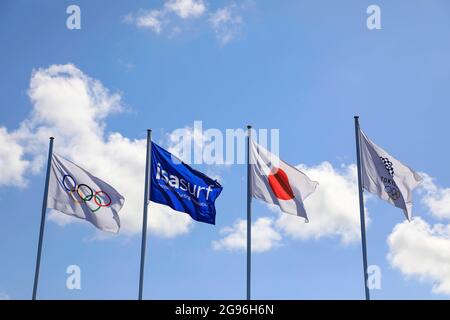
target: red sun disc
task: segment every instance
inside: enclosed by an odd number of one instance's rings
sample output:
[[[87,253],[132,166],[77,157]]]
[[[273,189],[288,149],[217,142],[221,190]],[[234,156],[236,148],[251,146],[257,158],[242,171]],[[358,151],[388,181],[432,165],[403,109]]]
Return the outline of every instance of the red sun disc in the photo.
[[[268,177],[271,188],[276,197],[281,200],[290,200],[294,198],[294,194],[290,185],[288,177],[284,171],[280,168],[277,168],[275,173],[271,173]]]

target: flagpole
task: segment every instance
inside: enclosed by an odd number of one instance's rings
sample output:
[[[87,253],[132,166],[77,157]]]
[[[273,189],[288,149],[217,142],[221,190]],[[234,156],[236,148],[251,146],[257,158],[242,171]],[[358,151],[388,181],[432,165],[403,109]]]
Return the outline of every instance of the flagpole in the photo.
[[[360,137],[359,116],[354,116],[355,124],[356,149],[357,157],[358,184],[359,197],[360,217],[361,234],[362,248],[363,259],[364,277],[365,299],[370,301],[370,295],[368,285],[368,274],[367,272],[368,268],[367,257],[366,234],[365,222],[364,207],[363,189],[362,182],[362,168],[361,163],[362,163],[360,147]]]
[[[54,137],[49,137],[49,148],[47,165],[46,176],[44,191],[44,195],[43,199],[41,217],[39,237],[37,254],[36,261],[35,273],[33,289],[32,300],[36,300],[39,276],[41,255],[42,251],[42,247],[44,232],[46,211],[47,207],[47,201],[49,185],[49,180],[51,165],[53,151],[53,147]]]
[[[151,136],[152,130],[148,128],[147,133],[147,141],[146,162],[145,177],[144,196],[143,219],[142,231],[141,254],[140,269],[139,292],[139,300],[142,300],[143,290],[144,270],[145,260],[147,232],[147,218],[149,198],[149,193],[150,181],[149,177],[151,168],[150,164],[151,160]]]
[[[247,127],[247,168],[247,300],[251,300],[251,224],[252,220],[251,215],[251,194],[250,190],[251,186],[250,175],[250,153],[251,131],[252,128],[249,124]]]

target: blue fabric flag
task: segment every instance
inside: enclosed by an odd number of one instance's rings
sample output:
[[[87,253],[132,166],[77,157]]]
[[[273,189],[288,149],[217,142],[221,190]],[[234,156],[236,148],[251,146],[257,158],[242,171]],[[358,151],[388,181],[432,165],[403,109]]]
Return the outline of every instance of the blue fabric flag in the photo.
[[[152,142],[151,163],[151,179],[150,200],[154,202],[168,206],[177,211],[184,212],[190,215],[194,220],[211,224],[215,224],[216,211],[214,202],[221,192],[223,188],[217,181],[213,180],[204,174],[192,168],[167,151],[156,144]]]

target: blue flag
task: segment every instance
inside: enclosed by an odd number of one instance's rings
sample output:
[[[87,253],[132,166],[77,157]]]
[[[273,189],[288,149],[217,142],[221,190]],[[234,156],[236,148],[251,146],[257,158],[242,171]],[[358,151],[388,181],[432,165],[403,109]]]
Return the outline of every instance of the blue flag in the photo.
[[[154,202],[168,206],[177,211],[184,212],[190,215],[194,220],[211,224],[215,224],[216,211],[214,202],[221,192],[223,188],[217,181],[213,180],[202,173],[192,168],[167,151],[156,144],[152,142],[151,159],[151,179],[150,200]]]

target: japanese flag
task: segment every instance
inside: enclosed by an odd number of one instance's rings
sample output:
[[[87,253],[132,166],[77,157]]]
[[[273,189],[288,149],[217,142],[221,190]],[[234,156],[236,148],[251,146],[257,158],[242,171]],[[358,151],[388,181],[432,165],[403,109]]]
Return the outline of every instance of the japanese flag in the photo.
[[[252,140],[250,141],[250,167],[251,197],[259,199],[271,204],[277,205],[283,212],[303,217],[308,221],[308,218],[303,203],[306,198],[315,191],[318,183],[309,179],[304,173],[281,160],[276,156]]]

